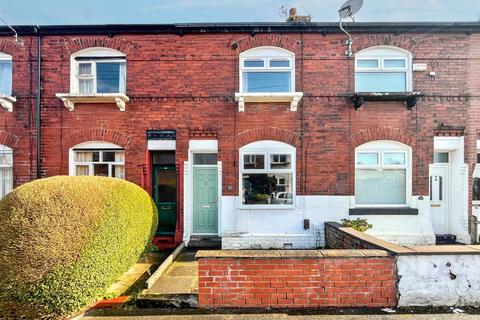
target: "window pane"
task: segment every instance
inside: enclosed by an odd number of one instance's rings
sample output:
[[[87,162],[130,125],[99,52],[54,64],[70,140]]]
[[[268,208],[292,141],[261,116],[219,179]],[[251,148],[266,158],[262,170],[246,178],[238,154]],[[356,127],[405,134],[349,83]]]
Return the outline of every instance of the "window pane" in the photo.
[[[447,152],[435,152],[434,155],[434,163],[448,163],[449,161],[449,153]]]
[[[175,164],[175,151],[157,151],[153,153],[153,164],[158,165],[170,166],[174,166]]]
[[[384,153],[383,158],[383,164],[386,165],[404,165],[405,163],[405,154],[403,153]]]
[[[94,161],[94,152],[95,154],[95,158],[97,162],[99,157],[98,152],[84,151],[75,151],[75,161],[78,162],[90,162]]]
[[[75,168],[75,175],[78,176],[88,176],[89,174],[89,166],[87,165],[77,165]]]
[[[480,201],[480,178],[474,178],[473,181],[473,185],[472,200],[475,201]]]
[[[12,166],[13,162],[13,157],[11,152],[10,151],[2,152],[0,150],[0,166]]]
[[[378,165],[378,154],[376,153],[357,153],[356,158],[356,164],[359,165]]]
[[[0,94],[8,95],[8,96],[12,95],[12,61],[8,60],[0,60]]]
[[[378,60],[365,60],[361,59],[363,60],[357,60],[357,67],[360,68],[378,68]]]
[[[265,169],[264,162],[264,155],[244,155],[244,169]]]
[[[357,72],[355,77],[356,87],[356,92],[406,92],[406,72],[381,72],[373,73]]]
[[[156,179],[157,185],[157,196],[158,202],[176,202],[177,194],[177,176],[175,170],[158,170]]]
[[[194,165],[216,165],[217,163],[217,154],[215,153],[197,153],[199,154],[194,154]]]
[[[92,75],[92,64],[90,63],[79,63],[78,68],[78,75]]]
[[[243,82],[244,92],[290,92],[291,90],[290,84],[291,80],[291,72],[243,72]]]
[[[244,67],[258,67],[263,68],[264,66],[264,61],[262,60],[245,60],[244,63]]]
[[[405,60],[401,59],[391,59],[387,60],[384,60],[384,68],[405,68]]]
[[[94,93],[94,87],[93,89],[94,83],[93,79],[79,79],[79,93],[82,94],[90,94]]]
[[[243,188],[242,192],[243,196],[242,198],[243,204],[255,205],[282,204],[293,204],[292,181],[292,173],[286,174],[242,174],[242,182]],[[284,184],[279,184],[280,180]]]
[[[10,192],[12,191],[13,187],[13,170],[12,168],[8,168],[2,167],[4,168],[0,168],[0,199],[2,198]]]
[[[291,167],[291,155],[281,154],[276,154],[270,156],[270,165],[271,169],[290,169]]]
[[[290,61],[288,60],[270,60],[270,67],[278,68],[281,67],[286,67],[286,68],[290,67]]]
[[[113,151],[104,151],[103,153],[103,157],[102,161],[105,162],[115,162],[115,152]]]
[[[107,177],[109,176],[108,171],[108,164],[94,164],[93,169],[93,175],[98,176],[102,176]]]
[[[116,93],[120,92],[119,86],[120,72],[120,63],[96,63],[97,71],[97,93]]]
[[[371,204],[377,205],[386,204],[406,204],[406,169],[392,170],[377,170],[357,169],[355,176],[355,192],[356,204],[368,205]]]
[[[112,176],[116,178],[123,179],[125,179],[125,170],[124,165],[112,165]]]

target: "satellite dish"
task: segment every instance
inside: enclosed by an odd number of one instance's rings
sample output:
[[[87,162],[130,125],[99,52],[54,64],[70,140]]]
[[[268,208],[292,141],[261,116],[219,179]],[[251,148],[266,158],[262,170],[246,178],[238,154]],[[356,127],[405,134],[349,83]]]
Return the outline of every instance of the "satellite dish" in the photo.
[[[343,19],[350,18],[360,10],[363,4],[363,0],[348,0],[348,1],[344,3],[338,11],[340,19]]]

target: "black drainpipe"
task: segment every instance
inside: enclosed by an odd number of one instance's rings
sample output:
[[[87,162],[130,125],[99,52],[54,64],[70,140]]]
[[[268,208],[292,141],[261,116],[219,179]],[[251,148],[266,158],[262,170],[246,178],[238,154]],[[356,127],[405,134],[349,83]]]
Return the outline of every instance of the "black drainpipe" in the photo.
[[[41,178],[41,37],[40,28],[37,26],[35,29],[37,36],[37,67],[36,90],[36,165],[37,179]]]

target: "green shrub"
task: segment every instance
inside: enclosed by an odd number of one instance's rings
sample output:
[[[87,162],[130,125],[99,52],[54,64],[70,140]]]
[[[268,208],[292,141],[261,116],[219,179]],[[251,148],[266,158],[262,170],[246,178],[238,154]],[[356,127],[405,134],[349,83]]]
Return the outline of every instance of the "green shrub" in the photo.
[[[350,227],[358,231],[363,232],[374,227],[370,224],[369,224],[367,220],[362,218],[358,218],[354,220],[346,219],[342,219],[342,225],[346,227]]]
[[[137,185],[120,179],[97,177],[70,177],[60,176],[33,181],[18,188],[5,197],[0,204],[0,318],[35,318],[55,318],[71,314],[87,306],[106,293],[107,288],[136,262],[149,245],[156,229],[157,221],[157,210],[149,195]]]

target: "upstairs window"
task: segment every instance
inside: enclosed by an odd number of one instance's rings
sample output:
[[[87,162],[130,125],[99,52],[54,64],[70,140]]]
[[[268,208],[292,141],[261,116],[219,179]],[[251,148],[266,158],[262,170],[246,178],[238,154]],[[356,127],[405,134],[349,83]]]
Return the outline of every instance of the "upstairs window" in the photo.
[[[12,58],[10,55],[0,52],[0,96],[4,95],[7,96],[11,96],[12,94]]]
[[[103,48],[93,48],[80,51],[73,56],[72,67],[73,67],[72,92],[75,93],[88,95],[91,94],[114,93],[125,93],[126,89],[126,59],[124,54],[115,50]]]
[[[295,92],[295,76],[294,69],[295,59],[294,54],[284,49],[272,47],[259,47],[241,53],[240,58],[240,92],[245,93],[267,93],[271,92],[278,93]]]
[[[391,47],[374,47],[363,50],[356,54],[355,61],[355,92],[408,92],[412,91],[412,79],[411,54],[403,49]]]
[[[76,176],[96,176],[113,177],[123,179],[125,179],[125,151],[118,146],[110,143],[96,142],[89,142],[77,146],[72,149],[72,156],[71,175]]]
[[[374,141],[357,147],[355,159],[355,204],[359,206],[406,206],[411,192],[411,153],[409,147],[400,143],[392,141]]]
[[[13,188],[13,154],[12,149],[4,145],[0,145],[0,199],[9,193]]]

